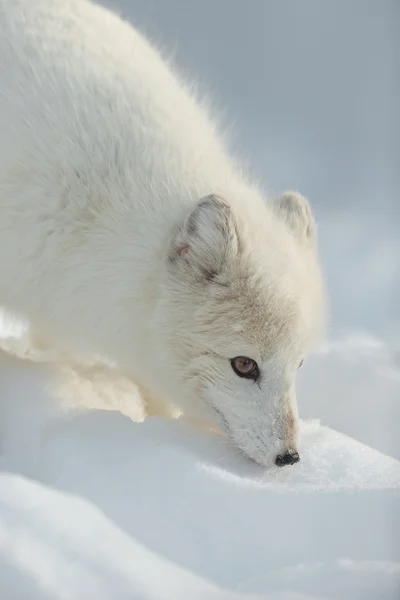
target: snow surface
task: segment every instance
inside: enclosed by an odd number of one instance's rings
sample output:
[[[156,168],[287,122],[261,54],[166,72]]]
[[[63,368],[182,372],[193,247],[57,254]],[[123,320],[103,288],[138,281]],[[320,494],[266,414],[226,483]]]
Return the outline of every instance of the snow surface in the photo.
[[[210,599],[327,600],[397,600],[400,596],[400,464],[399,459],[400,373],[388,348],[372,339],[357,337],[329,344],[307,362],[299,375],[300,411],[307,418],[322,416],[324,425],[312,420],[303,421],[301,462],[293,467],[266,471],[246,461],[220,438],[183,422],[149,417],[142,423],[143,409],[135,387],[120,375],[95,367],[80,370],[25,360],[0,352],[0,598],[6,600],[204,600]],[[12,331],[3,324],[3,347],[25,354],[24,338],[9,338]]]

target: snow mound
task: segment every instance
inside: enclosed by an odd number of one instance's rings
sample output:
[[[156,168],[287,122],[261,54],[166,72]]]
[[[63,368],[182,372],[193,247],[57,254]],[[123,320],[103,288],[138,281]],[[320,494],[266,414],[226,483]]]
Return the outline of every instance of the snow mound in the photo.
[[[249,462],[217,436],[196,429],[185,422],[151,418],[136,423],[124,408],[131,393],[132,413],[140,415],[140,400],[133,386],[111,374],[96,380],[92,371],[74,374],[71,369],[21,360],[0,354],[0,583],[5,598],[27,600],[167,600],[261,598],[272,600],[396,600],[400,591],[400,461],[314,421],[303,421],[301,463],[290,468],[265,470]],[[328,395],[333,384],[348,375],[340,361],[349,346],[343,343],[317,355]],[[398,410],[399,396],[389,397],[394,375],[381,368],[386,359],[369,364],[392,412]],[[345,399],[340,396],[326,419],[345,420]],[[91,396],[86,409],[77,411],[73,396]],[[363,406],[366,400],[352,389],[348,404]],[[357,423],[356,427],[365,438],[372,435]],[[309,398],[308,410],[314,417],[313,398]],[[114,388],[114,402],[108,402]],[[104,385],[108,391],[104,402]]]

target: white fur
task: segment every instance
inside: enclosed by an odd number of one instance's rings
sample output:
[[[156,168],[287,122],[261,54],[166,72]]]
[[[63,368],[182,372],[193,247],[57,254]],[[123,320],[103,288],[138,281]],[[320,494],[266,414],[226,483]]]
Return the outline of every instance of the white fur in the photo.
[[[79,353],[101,353],[129,372],[147,395],[180,406],[185,412],[210,418],[221,426],[239,448],[262,464],[271,464],[276,455],[297,447],[297,413],[294,393],[296,369],[320,330],[323,298],[312,217],[307,201],[292,192],[268,205],[257,188],[249,184],[229,156],[206,111],[200,107],[155,50],[132,27],[108,11],[84,0],[0,0],[0,303],[30,320],[41,334]],[[258,383],[236,376],[228,360],[241,354],[257,360],[262,374]]]

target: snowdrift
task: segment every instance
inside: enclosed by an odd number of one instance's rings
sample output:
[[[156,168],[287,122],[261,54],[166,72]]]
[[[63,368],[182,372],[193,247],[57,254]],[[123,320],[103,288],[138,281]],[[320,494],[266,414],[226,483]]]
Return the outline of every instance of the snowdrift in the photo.
[[[333,425],[350,435],[345,435],[315,421],[303,421],[301,462],[293,467],[265,471],[247,461],[215,435],[199,431],[184,422],[150,418],[141,423],[142,405],[133,384],[116,375],[90,369],[78,373],[69,368],[31,362],[2,353],[0,359],[0,596],[5,599],[54,600],[130,600],[283,599],[394,600],[400,598],[400,465],[395,438],[399,428],[400,375],[385,346],[360,338],[327,346],[305,367],[299,382],[301,412],[311,418],[322,414],[325,425]]]

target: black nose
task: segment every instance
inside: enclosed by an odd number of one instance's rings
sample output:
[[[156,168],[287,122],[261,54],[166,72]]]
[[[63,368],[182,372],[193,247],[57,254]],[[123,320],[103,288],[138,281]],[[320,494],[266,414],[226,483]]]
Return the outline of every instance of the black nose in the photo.
[[[298,462],[299,462],[300,458],[298,453],[293,451],[288,451],[283,455],[279,455],[276,457],[275,464],[280,467],[288,465],[292,465]]]

